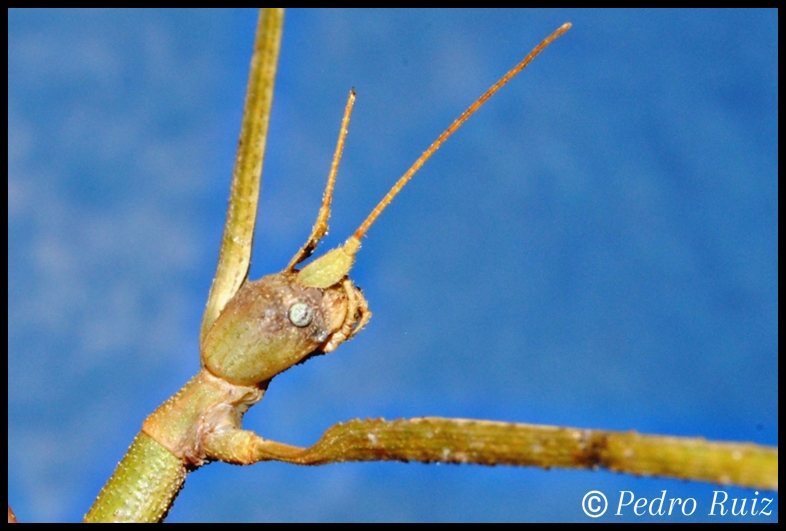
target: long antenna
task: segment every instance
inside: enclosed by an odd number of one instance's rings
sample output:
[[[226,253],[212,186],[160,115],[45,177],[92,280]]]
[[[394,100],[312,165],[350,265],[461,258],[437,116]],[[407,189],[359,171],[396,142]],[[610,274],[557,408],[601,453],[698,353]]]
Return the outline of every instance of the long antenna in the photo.
[[[381,213],[412,177],[445,141],[454,132],[493,95],[503,86],[526,67],[537,55],[553,41],[571,28],[570,22],[564,24],[545,39],[536,47],[519,63],[484,93],[445,130],[415,162],[411,167],[396,183],[371,212],[349,240],[357,240],[350,246],[355,246]],[[348,239],[347,244],[351,244]]]

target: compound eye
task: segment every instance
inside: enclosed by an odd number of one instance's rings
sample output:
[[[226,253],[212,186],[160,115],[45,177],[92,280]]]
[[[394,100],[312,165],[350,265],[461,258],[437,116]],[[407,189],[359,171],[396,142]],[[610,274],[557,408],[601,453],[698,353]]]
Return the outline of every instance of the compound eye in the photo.
[[[289,319],[292,324],[298,327],[306,327],[312,322],[314,315],[314,309],[307,304],[302,302],[296,302],[290,308],[288,314]]]

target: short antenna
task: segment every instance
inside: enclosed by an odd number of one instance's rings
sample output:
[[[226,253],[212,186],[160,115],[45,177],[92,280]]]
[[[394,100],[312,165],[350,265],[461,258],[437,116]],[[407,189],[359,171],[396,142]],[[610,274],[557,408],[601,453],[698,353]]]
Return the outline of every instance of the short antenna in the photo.
[[[308,258],[312,254],[321,238],[327,233],[329,215],[330,217],[332,196],[339,164],[342,155],[350,119],[356,96],[354,87],[349,94],[342,121],[338,139],[331,166],[326,187],[323,196],[323,200],[315,223],[310,236],[306,242],[291,260],[286,269],[291,272],[296,265]]]

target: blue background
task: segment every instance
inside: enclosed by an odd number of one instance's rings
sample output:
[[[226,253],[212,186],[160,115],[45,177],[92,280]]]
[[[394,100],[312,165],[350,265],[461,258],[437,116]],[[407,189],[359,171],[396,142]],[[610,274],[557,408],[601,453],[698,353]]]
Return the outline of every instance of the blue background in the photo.
[[[299,445],[312,444],[329,425],[352,418],[438,415],[621,430],[778,444],[778,183],[778,11],[536,11],[292,11],[287,14],[271,123],[251,278],[280,270],[305,239],[316,215],[348,89],[354,86],[359,95],[339,175],[328,248],[344,240],[405,169],[463,109],[552,30],[569,19],[575,26],[479,112],[438,152],[369,232],[352,275],[369,300],[375,315],[366,331],[334,353],[298,366],[275,380],[263,402],[246,415],[245,425],[266,437]],[[147,415],[198,369],[198,328],[217,259],[256,19],[254,11],[8,11],[9,502],[22,520],[80,520]],[[700,507],[690,521],[706,519],[715,486],[599,472],[388,463],[348,464],[303,468],[278,463],[239,467],[215,463],[190,476],[169,520],[588,520],[579,506],[584,493],[597,488],[614,500],[623,489],[642,497],[695,497]],[[731,497],[755,497],[753,490],[726,489]]]

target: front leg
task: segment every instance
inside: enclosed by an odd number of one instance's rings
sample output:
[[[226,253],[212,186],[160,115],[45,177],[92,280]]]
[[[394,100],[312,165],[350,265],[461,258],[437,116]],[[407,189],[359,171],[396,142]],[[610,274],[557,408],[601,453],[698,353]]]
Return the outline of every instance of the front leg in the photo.
[[[305,449],[264,439],[252,431],[226,427],[208,434],[203,441],[205,452],[208,458],[232,464],[249,465],[262,461],[275,460],[282,460],[289,461],[295,459],[298,455],[303,453]]]

